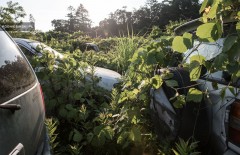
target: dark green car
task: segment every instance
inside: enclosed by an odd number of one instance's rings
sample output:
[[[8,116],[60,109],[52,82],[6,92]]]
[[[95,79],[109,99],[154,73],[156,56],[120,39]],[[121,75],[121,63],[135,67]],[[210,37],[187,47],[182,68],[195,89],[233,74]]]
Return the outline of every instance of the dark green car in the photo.
[[[33,70],[24,56],[21,51],[8,34],[0,27],[0,125],[0,154],[3,155],[46,155],[50,154],[48,139],[46,132],[46,128],[44,123],[45,115],[44,100],[40,85]]]

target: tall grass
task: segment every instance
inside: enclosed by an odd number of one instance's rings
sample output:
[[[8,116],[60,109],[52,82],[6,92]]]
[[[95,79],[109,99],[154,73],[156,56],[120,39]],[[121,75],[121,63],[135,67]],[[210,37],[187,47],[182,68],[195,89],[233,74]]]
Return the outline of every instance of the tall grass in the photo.
[[[129,65],[130,65],[130,61],[129,61],[132,57],[134,53],[138,48],[141,44],[142,38],[137,36],[132,35],[128,35],[128,37],[122,37],[117,40],[117,43],[114,49],[115,49],[116,54],[116,58],[118,67],[118,72],[119,72],[123,74],[125,73]]]

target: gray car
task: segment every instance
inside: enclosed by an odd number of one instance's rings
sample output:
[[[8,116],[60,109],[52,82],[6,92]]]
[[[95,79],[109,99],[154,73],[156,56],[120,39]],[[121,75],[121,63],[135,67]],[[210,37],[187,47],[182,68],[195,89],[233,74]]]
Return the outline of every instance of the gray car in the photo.
[[[3,155],[49,155],[50,152],[46,129],[44,122],[45,120],[45,115],[44,100],[42,92],[41,87],[35,74],[33,70],[25,57],[21,51],[8,34],[0,27],[0,125],[0,154]]]

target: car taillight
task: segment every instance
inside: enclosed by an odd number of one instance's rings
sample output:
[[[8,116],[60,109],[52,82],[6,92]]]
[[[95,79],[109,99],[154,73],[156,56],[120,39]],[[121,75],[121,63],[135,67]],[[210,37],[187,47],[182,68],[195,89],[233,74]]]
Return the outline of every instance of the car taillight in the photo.
[[[42,101],[44,110],[45,112],[45,107],[44,96],[40,83],[39,84],[40,92],[42,97]]]
[[[231,106],[230,112],[229,129],[229,140],[233,143],[237,145],[239,145],[240,143],[240,100],[236,100]]]

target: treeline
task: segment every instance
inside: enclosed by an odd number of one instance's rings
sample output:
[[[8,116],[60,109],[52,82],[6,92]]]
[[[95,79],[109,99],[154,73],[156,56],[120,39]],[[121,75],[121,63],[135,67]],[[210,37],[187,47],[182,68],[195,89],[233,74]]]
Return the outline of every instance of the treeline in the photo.
[[[127,33],[142,35],[149,34],[152,30],[152,26],[156,26],[164,31],[165,26],[171,21],[188,20],[198,18],[199,16],[200,3],[199,0],[166,0],[159,2],[156,0],[147,0],[144,6],[140,7],[139,9],[135,9],[131,12],[127,11],[127,7],[126,6],[116,10],[115,12],[109,14],[109,17],[99,22],[99,26],[91,27],[92,22],[89,18],[88,12],[86,8],[81,4],[75,9],[73,6],[69,6],[68,9],[69,13],[67,15],[68,19],[55,19],[51,22],[54,28],[54,31],[66,32],[71,33],[79,31],[83,33],[92,37],[106,37],[121,36],[129,34]]]
[[[51,23],[55,31],[73,34],[77,32],[78,34],[91,36],[92,37],[99,37],[101,38],[125,36],[129,34],[141,35],[141,36],[150,34],[153,30],[153,26],[155,29],[157,28],[164,32],[166,31],[166,26],[173,21],[186,21],[200,17],[199,16],[200,3],[199,0],[164,0],[160,2],[156,0],[147,0],[144,6],[140,7],[139,9],[135,9],[131,12],[127,11],[127,7],[126,6],[116,10],[115,12],[110,13],[108,17],[99,22],[99,25],[95,27],[92,27],[92,22],[89,17],[89,13],[87,9],[81,4],[77,7],[69,6],[68,8],[67,19],[53,19]],[[0,21],[1,25],[8,24],[14,25],[21,24],[21,19],[25,17],[26,14],[22,6],[17,2],[8,1],[6,7],[0,6]],[[30,13],[29,18],[30,23],[35,21],[32,15]]]

